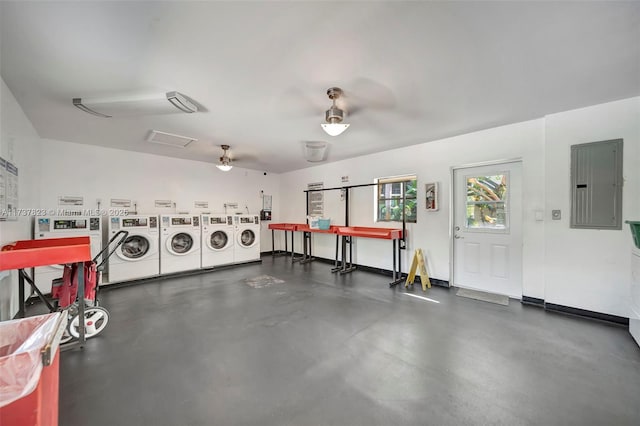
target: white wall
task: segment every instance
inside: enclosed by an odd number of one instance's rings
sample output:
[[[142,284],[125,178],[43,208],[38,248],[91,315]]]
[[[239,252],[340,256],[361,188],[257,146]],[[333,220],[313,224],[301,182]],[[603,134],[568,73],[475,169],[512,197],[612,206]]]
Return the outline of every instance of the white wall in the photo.
[[[548,220],[545,225],[545,283],[545,298],[547,302],[627,317],[630,279],[630,256],[632,241],[628,225],[624,224],[622,230],[570,229],[570,145],[623,138],[623,173],[624,177],[623,200],[623,220],[640,220],[639,200],[640,196],[640,97],[547,116],[545,129],[546,135],[546,210],[557,209],[562,210],[562,219],[558,221]]]
[[[37,208],[39,204],[40,138],[3,80],[1,80],[0,93],[0,156],[10,161],[18,167],[19,208]],[[17,271],[11,271],[9,277],[0,271],[0,320],[5,320],[14,316],[17,311],[17,287]],[[0,246],[18,240],[31,239],[31,218],[22,216],[14,220],[0,222]]]
[[[279,176],[235,167],[230,172],[222,172],[210,163],[178,159],[47,139],[43,139],[41,153],[42,157],[41,206],[45,208],[58,208],[58,196],[84,196],[84,208],[93,209],[97,208],[96,200],[101,199],[101,208],[110,208],[110,198],[135,200],[138,213],[173,213],[177,211],[187,211],[191,213],[210,212],[224,212],[224,202],[238,202],[239,212],[258,213],[262,208],[261,191],[273,197],[274,220],[279,220]],[[266,223],[262,224],[261,251],[271,251],[271,236]],[[177,208],[155,208],[155,200],[173,200]],[[194,209],[194,201],[209,201],[209,209]]]
[[[640,214],[640,97],[550,115],[540,119],[486,130],[456,137],[283,174],[281,192],[283,196],[282,203],[291,208],[283,217],[286,221],[299,222],[304,220],[305,199],[303,191],[307,183],[324,182],[325,186],[341,186],[340,176],[349,175],[351,184],[370,183],[377,177],[417,173],[422,195],[424,182],[440,182],[440,212],[424,211],[424,200],[419,196],[418,223],[409,225],[409,244],[403,260],[405,272],[408,258],[416,247],[426,250],[429,274],[435,278],[449,280],[450,205],[450,167],[473,163],[519,157],[523,160],[524,203],[523,252],[523,295],[543,299],[547,302],[626,317],[628,312],[631,236],[627,225],[620,231],[574,230],[569,228],[570,201],[569,197],[570,145],[587,142],[620,138],[624,138],[624,220],[639,220]],[[391,269],[391,254],[388,242],[365,240],[358,243],[354,261],[364,265]],[[373,226],[373,190],[369,188],[354,189],[351,211],[351,225]],[[337,193],[326,193],[326,212],[338,225],[344,221],[343,205]],[[314,236],[314,251],[319,256],[333,258],[335,241],[326,236]],[[562,209],[562,221],[551,221],[551,209]],[[544,210],[544,221],[535,221],[535,210]],[[399,222],[390,226],[399,227]]]
[[[419,185],[418,212],[417,224],[408,224],[408,245],[403,257],[403,271],[407,272],[407,263],[415,248],[421,248],[425,251],[430,277],[449,280],[450,193],[451,167],[487,161],[521,158],[523,163],[524,199],[523,237],[524,241],[523,278],[524,295],[543,298],[544,292],[540,267],[543,260],[544,234],[544,224],[534,220],[534,211],[544,209],[544,120],[540,119],[491,129],[437,141],[365,156],[293,172],[282,175],[282,205],[290,206],[283,217],[286,221],[297,222],[305,221],[305,197],[303,191],[309,182],[324,182],[325,187],[341,186],[340,177],[348,174],[350,185],[372,183],[375,178],[416,173]],[[350,225],[364,226],[400,227],[401,223],[374,223],[374,188],[357,188],[352,190],[350,217]],[[391,243],[383,240],[356,239],[357,248],[354,257],[354,262],[369,266],[392,269]],[[344,224],[344,202],[339,201],[339,191],[325,193],[325,215],[332,218],[334,224]],[[427,182],[440,182],[439,211],[429,212],[425,210],[423,185]],[[314,254],[323,257],[334,258],[335,240],[330,236],[314,235]]]

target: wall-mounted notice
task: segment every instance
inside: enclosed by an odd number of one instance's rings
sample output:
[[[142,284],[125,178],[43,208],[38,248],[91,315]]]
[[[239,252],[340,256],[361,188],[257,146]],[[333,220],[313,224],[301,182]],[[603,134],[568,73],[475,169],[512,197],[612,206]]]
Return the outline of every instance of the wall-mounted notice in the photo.
[[[160,208],[171,208],[173,205],[172,201],[170,200],[155,200],[155,207]]]
[[[431,211],[436,211],[439,209],[438,202],[438,182],[432,183],[425,183],[425,202],[426,210]]]
[[[132,202],[128,199],[111,199],[110,202],[110,206],[113,207],[127,208],[131,207]]]
[[[236,202],[228,202],[224,204],[225,209],[238,209],[238,203]]]
[[[272,210],[272,196],[270,195],[263,195],[263,210],[270,211]]]
[[[308,184],[308,190],[313,192],[308,192],[308,215],[322,217],[324,213],[324,207],[323,198],[324,192],[319,190],[323,189],[325,185],[321,182],[316,183],[312,183]]]
[[[206,201],[194,201],[194,208],[208,208],[208,202]]]
[[[58,199],[58,205],[63,206],[81,206],[84,204],[83,199],[83,197],[79,196],[59,196]]]
[[[0,157],[0,220],[4,221],[9,220],[17,220],[17,215],[15,212],[18,207],[18,168],[10,162]]]
[[[15,165],[8,161],[6,161],[5,174],[5,180],[6,190],[5,194],[6,202],[6,206],[7,210],[14,210],[18,208],[18,169]],[[17,220],[17,217],[14,215],[10,215],[10,219]]]

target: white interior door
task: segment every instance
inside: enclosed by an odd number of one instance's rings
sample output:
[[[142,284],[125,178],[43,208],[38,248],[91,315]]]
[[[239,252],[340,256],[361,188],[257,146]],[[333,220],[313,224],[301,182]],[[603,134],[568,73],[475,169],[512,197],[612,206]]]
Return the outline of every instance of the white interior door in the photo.
[[[520,161],[483,166],[454,169],[454,183],[453,264],[453,286],[474,289],[521,298],[522,294],[522,165]]]

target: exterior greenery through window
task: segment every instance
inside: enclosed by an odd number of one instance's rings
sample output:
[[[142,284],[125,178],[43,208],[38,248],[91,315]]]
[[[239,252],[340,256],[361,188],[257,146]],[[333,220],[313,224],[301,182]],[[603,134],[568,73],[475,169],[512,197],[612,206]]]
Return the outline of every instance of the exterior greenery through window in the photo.
[[[467,228],[505,230],[508,226],[507,192],[508,184],[508,173],[491,176],[475,176],[467,177],[467,197],[466,204]]]
[[[386,178],[381,178],[377,180],[377,216],[376,220],[381,222],[388,221],[402,221],[403,197],[402,191],[404,181],[405,201],[404,209],[406,222],[411,222],[415,223],[417,218],[417,181],[416,176],[402,176],[404,177]]]

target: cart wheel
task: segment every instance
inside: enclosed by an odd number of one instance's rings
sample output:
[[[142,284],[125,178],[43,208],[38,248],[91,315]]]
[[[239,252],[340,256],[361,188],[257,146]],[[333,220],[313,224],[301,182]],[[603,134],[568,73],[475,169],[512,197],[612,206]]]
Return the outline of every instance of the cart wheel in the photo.
[[[109,319],[109,314],[107,310],[101,307],[89,307],[85,309],[84,316],[85,338],[90,338],[95,336],[105,329]],[[69,322],[69,334],[74,338],[79,338],[79,316],[75,315]]]

